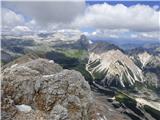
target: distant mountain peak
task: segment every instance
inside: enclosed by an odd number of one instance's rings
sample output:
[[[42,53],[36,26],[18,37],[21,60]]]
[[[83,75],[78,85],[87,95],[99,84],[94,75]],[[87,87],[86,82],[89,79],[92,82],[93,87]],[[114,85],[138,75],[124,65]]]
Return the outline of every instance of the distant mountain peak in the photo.
[[[113,44],[106,42],[98,41],[100,42],[96,42],[90,46],[89,51],[92,52],[98,53],[107,52],[109,50],[113,50],[111,49],[117,50],[121,50],[122,51],[119,47]]]
[[[127,86],[133,86],[137,80],[137,82],[143,82],[143,75],[141,69],[137,67],[131,59],[126,55],[116,46],[112,44],[104,43],[98,43],[90,50],[89,55],[89,60],[87,66],[86,64],[86,69],[90,72],[93,77],[98,80],[104,82],[102,83],[108,86],[112,86],[113,84],[116,86],[126,87]]]

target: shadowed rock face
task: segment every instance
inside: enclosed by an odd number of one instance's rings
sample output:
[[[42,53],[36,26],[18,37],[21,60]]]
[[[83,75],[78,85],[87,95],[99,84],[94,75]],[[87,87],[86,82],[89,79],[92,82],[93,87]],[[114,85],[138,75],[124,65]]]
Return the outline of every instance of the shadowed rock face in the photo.
[[[73,70],[63,70],[62,67],[52,61],[49,61],[45,59],[37,58],[39,59],[31,60],[22,63],[18,62],[7,67],[2,71],[3,80],[2,81],[2,119],[13,119],[18,120],[33,119],[37,120],[41,119],[52,120],[85,120],[89,119],[88,110],[93,101],[92,95],[89,84],[85,80],[82,75],[78,72]],[[24,112],[17,109],[16,105],[22,105],[21,108]],[[27,114],[25,113],[24,110],[31,107],[32,108]],[[30,107],[25,107],[29,105]]]

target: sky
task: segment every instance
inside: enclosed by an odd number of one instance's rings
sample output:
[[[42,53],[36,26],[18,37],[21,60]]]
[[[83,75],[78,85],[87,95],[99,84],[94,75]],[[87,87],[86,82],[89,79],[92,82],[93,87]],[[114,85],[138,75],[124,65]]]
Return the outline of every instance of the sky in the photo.
[[[9,0],[11,1],[2,1],[2,7],[1,11],[2,15],[2,34],[28,34],[44,32],[52,32],[54,31],[82,33],[91,38],[99,39],[122,40],[127,40],[131,39],[136,41],[137,40],[156,41],[160,40],[160,7],[158,1],[116,1],[96,1],[72,0],[66,1],[62,0],[58,1],[40,1],[36,0],[32,1],[31,0],[25,1],[19,0],[15,1]]]

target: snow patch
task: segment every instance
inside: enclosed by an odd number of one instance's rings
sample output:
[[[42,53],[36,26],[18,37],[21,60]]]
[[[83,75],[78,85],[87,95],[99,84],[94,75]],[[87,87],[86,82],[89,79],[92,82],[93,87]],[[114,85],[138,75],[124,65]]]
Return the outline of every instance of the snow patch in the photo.
[[[49,60],[49,63],[54,63],[54,61],[53,60]]]
[[[100,113],[96,113],[97,116],[99,116],[98,120],[107,120],[107,118],[103,115],[102,117]]]
[[[23,104],[21,105],[16,105],[16,107],[19,111],[23,112],[27,112],[26,113],[31,111],[32,110],[31,106]]]
[[[93,44],[94,43],[90,40],[89,39],[89,44]]]
[[[44,79],[46,77],[51,77],[55,75],[43,75]]]
[[[101,114],[99,113],[95,113],[99,116]]]
[[[10,67],[13,68],[17,66],[19,64],[15,64]]]

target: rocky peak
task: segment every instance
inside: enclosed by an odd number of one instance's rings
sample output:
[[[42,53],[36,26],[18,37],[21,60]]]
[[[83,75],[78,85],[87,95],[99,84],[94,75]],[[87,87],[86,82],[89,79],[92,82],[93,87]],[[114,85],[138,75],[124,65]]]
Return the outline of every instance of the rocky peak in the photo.
[[[2,67],[2,70],[6,68],[8,68],[15,64],[20,64],[25,63],[29,61],[34,60],[40,57],[33,53],[29,53],[25,55],[14,60],[15,61],[10,62]]]
[[[93,52],[98,54],[99,53],[106,52],[110,50],[114,50],[112,49],[117,50],[121,50],[122,51],[119,47],[113,44],[106,42],[104,42],[100,41],[102,42],[97,42],[91,45],[89,49],[89,52]]]
[[[46,112],[45,113],[45,114],[49,114],[50,119],[56,119],[58,120],[64,117],[66,117],[72,119],[77,119],[77,120],[84,117],[87,117],[87,110],[92,100],[92,95],[88,83],[86,82],[81,74],[75,71],[68,70],[64,70],[57,64],[52,61],[47,61],[49,60],[39,58],[39,59],[34,60],[20,64],[16,63],[10,67],[8,67],[2,71],[3,76],[2,87],[3,90],[2,103],[4,99],[10,97],[13,102],[13,107],[17,105],[21,105],[22,104],[31,106],[34,112],[38,110]],[[6,111],[6,110],[5,108],[4,110],[2,105],[2,110]],[[62,112],[65,111],[62,115],[61,111]]]
[[[90,44],[88,39],[85,35],[81,35],[80,39],[78,41],[82,48],[87,49],[88,49],[88,48]]]
[[[31,60],[27,61],[19,62],[20,58],[2,70],[2,77],[3,75],[2,84],[2,119],[8,120],[12,119],[13,120],[19,120],[23,119],[24,120],[30,119],[37,120],[41,119],[42,120],[88,120],[91,118],[90,114],[88,110],[91,112],[95,110],[90,109],[92,105],[93,109],[94,102],[92,93],[90,87],[88,83],[80,73],[74,70],[68,70],[62,69],[62,67],[54,62],[49,60],[40,58]]]
[[[90,51],[88,65],[87,63],[86,68],[91,74],[94,78],[100,81],[102,81],[102,83],[108,86],[122,86],[120,87],[133,86],[137,80],[138,83],[139,82],[143,82],[143,75],[141,69],[137,67],[131,59],[119,49],[115,45],[109,44],[105,43],[107,44],[98,43],[98,44],[93,46]]]
[[[142,65],[143,68],[147,63],[148,63],[152,56],[153,55],[148,54],[150,53],[144,52],[139,54],[138,53],[138,57]]]

